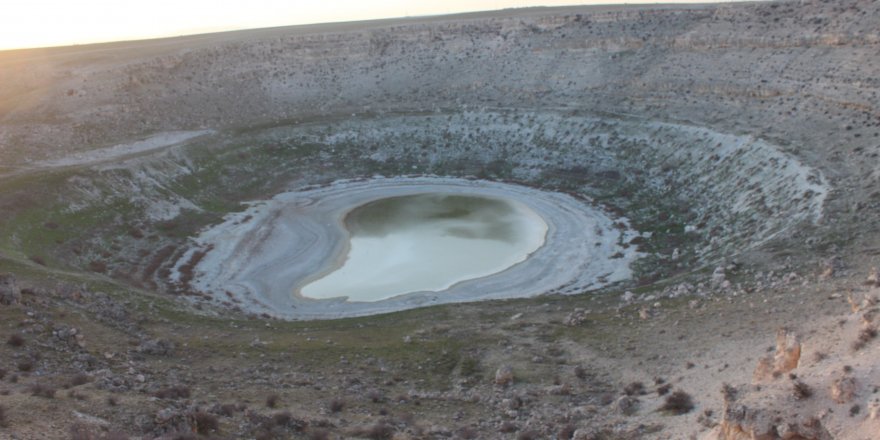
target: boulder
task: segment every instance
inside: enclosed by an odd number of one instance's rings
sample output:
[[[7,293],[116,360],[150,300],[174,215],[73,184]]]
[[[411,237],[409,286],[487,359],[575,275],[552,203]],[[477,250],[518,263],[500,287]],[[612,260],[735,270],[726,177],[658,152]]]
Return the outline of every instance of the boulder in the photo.
[[[852,401],[856,393],[857,384],[855,379],[849,376],[845,376],[836,379],[832,382],[830,392],[832,400],[839,404],[843,404]]]
[[[14,276],[10,274],[0,274],[0,304],[5,305],[13,305],[21,302],[21,293]]]
[[[801,344],[798,335],[788,329],[782,328],[777,331],[776,340],[776,347],[774,355],[760,359],[753,375],[753,381],[756,382],[771,380],[791,371],[797,368],[801,354]]]
[[[514,374],[512,368],[508,366],[501,366],[496,370],[495,377],[494,381],[496,385],[503,386],[507,386],[512,384],[514,380]]]

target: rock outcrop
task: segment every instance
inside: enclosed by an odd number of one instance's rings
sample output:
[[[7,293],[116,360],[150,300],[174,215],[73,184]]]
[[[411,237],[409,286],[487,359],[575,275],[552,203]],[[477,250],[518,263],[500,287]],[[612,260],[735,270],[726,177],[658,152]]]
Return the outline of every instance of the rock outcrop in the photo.
[[[797,368],[801,355],[801,344],[798,335],[791,331],[785,328],[777,330],[776,341],[776,349],[774,355],[760,359],[753,375],[753,380],[755,383],[774,379]]]
[[[14,276],[9,274],[0,274],[0,304],[5,305],[12,305],[20,303],[21,299],[21,293]]]

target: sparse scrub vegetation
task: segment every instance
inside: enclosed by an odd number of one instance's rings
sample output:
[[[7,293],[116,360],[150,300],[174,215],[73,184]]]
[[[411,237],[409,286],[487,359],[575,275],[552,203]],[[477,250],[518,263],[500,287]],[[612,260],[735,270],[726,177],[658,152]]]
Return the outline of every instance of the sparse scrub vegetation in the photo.
[[[693,400],[689,394],[681,390],[677,390],[670,395],[666,397],[663,405],[661,406],[660,410],[674,415],[681,415],[690,412],[694,407]]]
[[[265,403],[266,407],[271,408],[275,408],[279,405],[280,401],[280,396],[277,394],[272,394],[268,395],[265,401]]]
[[[329,410],[333,413],[337,413],[342,411],[346,407],[346,403],[344,399],[340,398],[335,398],[331,400],[328,406]]]
[[[24,337],[19,334],[13,334],[8,337],[7,341],[7,345],[12,347],[19,348],[25,345],[25,341]]]
[[[30,386],[30,392],[32,396],[42,397],[49,399],[54,399],[56,394],[56,389],[53,387],[45,384],[39,383],[35,383]]]
[[[795,397],[799,400],[803,400],[809,398],[813,395],[813,391],[811,387],[802,381],[798,380],[793,381],[793,392]]]
[[[83,373],[78,373],[71,377],[68,383],[68,386],[74,387],[78,386],[83,385],[91,381],[91,378],[87,374]]]
[[[35,363],[33,360],[27,359],[26,360],[22,360],[17,363],[17,365],[18,371],[23,372],[29,372],[33,371],[35,367]]]
[[[182,399],[191,397],[191,392],[190,388],[184,385],[173,385],[156,391],[153,395],[158,398],[165,399]]]
[[[193,416],[196,431],[200,434],[207,435],[219,431],[219,420],[213,415],[203,411],[198,411]]]
[[[862,349],[871,341],[876,338],[878,333],[877,329],[872,324],[861,329],[858,334],[856,341],[853,341],[852,348],[857,351]]]

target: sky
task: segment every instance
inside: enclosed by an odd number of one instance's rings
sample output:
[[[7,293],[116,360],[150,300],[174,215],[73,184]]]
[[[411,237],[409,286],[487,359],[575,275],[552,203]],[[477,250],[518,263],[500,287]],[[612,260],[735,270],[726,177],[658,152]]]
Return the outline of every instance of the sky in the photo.
[[[449,13],[534,6],[551,6],[604,3],[657,3],[657,0],[574,0],[284,0],[4,0],[0,10],[0,50],[31,47],[57,46],[185,35],[228,30],[397,17],[444,14]],[[707,0],[671,0],[680,3],[704,2]]]

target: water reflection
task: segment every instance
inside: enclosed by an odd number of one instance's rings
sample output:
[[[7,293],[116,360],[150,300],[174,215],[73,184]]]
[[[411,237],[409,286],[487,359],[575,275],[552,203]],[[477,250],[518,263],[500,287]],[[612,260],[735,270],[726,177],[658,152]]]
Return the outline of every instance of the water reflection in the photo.
[[[302,288],[301,295],[313,298],[349,297],[351,301],[375,301],[411,292],[443,290],[458,282],[497,273],[523,260],[542,245],[547,227],[542,218],[527,207],[517,202],[483,197],[431,193],[394,197],[374,201],[352,210],[345,219],[345,225],[351,233],[350,250],[344,263],[338,270]]]

